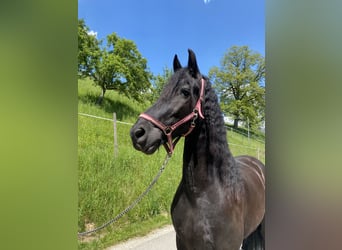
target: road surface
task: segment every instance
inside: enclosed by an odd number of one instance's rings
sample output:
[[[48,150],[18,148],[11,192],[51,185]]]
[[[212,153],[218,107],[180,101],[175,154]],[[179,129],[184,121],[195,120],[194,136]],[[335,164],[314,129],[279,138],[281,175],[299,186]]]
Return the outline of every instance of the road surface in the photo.
[[[106,250],[126,250],[130,249],[139,250],[176,250],[175,232],[173,226],[169,225],[160,229],[158,229],[143,237],[135,238],[109,248]]]

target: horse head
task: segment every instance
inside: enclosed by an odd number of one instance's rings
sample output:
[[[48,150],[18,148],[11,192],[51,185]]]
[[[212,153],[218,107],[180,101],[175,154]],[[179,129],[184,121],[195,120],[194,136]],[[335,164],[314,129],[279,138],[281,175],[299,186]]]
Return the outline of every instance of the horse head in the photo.
[[[189,134],[195,126],[198,118],[204,119],[201,108],[201,105],[204,93],[204,81],[198,67],[195,54],[190,48],[188,51],[189,54],[187,67],[182,67],[176,54],[173,61],[173,74],[165,85],[158,100],[148,109],[141,115],[135,124],[131,129],[130,133],[134,147],[139,150],[147,154],[152,154],[158,149],[160,145],[164,145],[169,154],[172,154],[175,144],[174,139],[178,140],[181,136],[185,136]]]

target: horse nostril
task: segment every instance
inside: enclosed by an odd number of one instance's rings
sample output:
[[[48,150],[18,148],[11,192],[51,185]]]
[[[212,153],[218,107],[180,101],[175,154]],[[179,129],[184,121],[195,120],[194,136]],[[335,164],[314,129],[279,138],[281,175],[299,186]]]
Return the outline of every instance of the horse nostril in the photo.
[[[142,128],[138,128],[134,133],[136,137],[136,138],[140,138],[141,137],[145,134],[145,130]]]

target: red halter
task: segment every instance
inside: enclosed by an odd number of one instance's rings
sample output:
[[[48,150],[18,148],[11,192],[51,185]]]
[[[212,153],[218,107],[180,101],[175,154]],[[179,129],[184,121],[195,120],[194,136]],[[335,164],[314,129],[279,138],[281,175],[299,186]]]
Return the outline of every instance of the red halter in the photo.
[[[201,101],[203,100],[204,92],[204,88],[205,82],[203,78],[201,80],[201,85],[200,96],[192,112],[188,115],[174,124],[170,126],[165,125],[161,122],[155,119],[151,116],[147,114],[143,113],[138,117],[143,118],[149,121],[155,125],[163,131],[163,132],[167,137],[168,142],[164,143],[164,146],[166,150],[169,155],[172,155],[175,147],[181,136],[177,137],[173,142],[172,133],[173,131],[183,124],[191,120],[192,118],[191,124],[188,131],[185,134],[181,135],[185,137],[191,133],[195,126],[195,122],[197,119],[199,115],[204,120],[204,116],[202,112],[201,105]]]

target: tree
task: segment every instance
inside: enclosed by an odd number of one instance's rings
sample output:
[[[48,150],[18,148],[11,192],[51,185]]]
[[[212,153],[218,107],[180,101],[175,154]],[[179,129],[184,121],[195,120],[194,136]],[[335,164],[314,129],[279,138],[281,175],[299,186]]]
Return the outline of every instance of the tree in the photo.
[[[152,74],[147,70],[147,60],[142,57],[135,44],[133,41],[121,38],[115,33],[113,33],[107,36],[107,45],[101,52],[101,57],[97,62],[93,76],[95,83],[102,88],[102,93],[98,100],[99,105],[102,101],[106,90],[115,90],[138,101],[142,101],[144,95],[150,86],[150,79],[152,78]]]
[[[101,54],[99,45],[100,43],[95,36],[90,34],[90,29],[86,25],[84,19],[79,19],[78,22],[78,77],[84,77],[91,76],[94,72],[96,63],[99,59]]]
[[[209,77],[214,84],[215,88],[219,94],[220,102],[223,112],[231,115],[234,120],[234,128],[238,128],[238,122],[243,121],[248,122],[252,128],[257,128],[265,118],[265,90],[264,86],[265,74],[265,59],[258,53],[254,53],[246,46],[232,46],[224,55],[221,61],[221,68],[215,67],[211,68],[209,72]]]
[[[100,96],[97,101],[97,104],[101,104],[107,90],[114,90],[138,101],[142,101],[144,96],[149,89],[150,91],[150,80],[152,76],[147,67],[147,60],[141,56],[134,42],[130,40],[121,38],[115,33],[108,35],[106,46],[101,46],[101,41],[98,41],[96,37],[90,34],[90,30],[85,24],[84,20],[79,20],[78,35],[79,40],[78,43],[79,47],[78,56],[78,72],[79,76],[83,77],[87,76],[93,79],[96,85],[100,86],[102,91]]]
[[[151,102],[154,103],[159,97],[162,90],[164,86],[168,81],[172,74],[172,70],[165,66],[163,69],[163,73],[155,76],[153,76],[153,86],[151,98]]]

